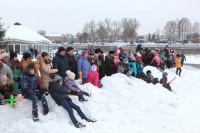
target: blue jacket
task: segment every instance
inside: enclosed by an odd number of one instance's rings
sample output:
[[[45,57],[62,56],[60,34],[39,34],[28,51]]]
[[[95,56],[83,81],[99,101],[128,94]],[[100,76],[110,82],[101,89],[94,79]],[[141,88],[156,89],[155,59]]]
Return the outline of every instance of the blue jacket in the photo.
[[[68,97],[68,90],[65,88],[59,85],[59,83],[55,82],[50,82],[49,87],[49,91],[51,96],[58,105],[59,105],[60,101],[64,99],[68,100],[72,100]]]
[[[89,61],[87,60],[89,59],[87,59],[83,56],[82,55],[78,61],[78,65],[77,66],[79,78],[80,78],[79,72],[82,72],[82,79],[86,79],[87,77],[88,72],[91,70],[91,66]]]
[[[69,70],[68,60],[66,56],[62,56],[58,53],[60,52],[57,52],[55,57],[54,57],[52,61],[53,67],[53,69],[58,69],[58,73],[56,74],[58,74],[64,79],[67,75],[66,76],[66,71]]]
[[[130,67],[132,72],[136,75],[137,75],[137,69],[135,61],[133,61],[129,60],[129,63],[128,63]]]
[[[22,93],[25,97],[27,96],[36,94],[37,90],[41,91],[44,90],[45,90],[45,88],[41,86],[39,82],[38,81],[36,76],[32,76],[28,75],[29,74],[25,71],[23,74],[23,75],[20,81],[21,89]]]

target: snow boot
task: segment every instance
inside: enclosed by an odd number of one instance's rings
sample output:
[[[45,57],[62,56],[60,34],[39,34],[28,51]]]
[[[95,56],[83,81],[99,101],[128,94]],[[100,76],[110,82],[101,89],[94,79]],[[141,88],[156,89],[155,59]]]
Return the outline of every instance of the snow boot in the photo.
[[[82,124],[83,123],[77,122],[79,123],[75,124],[75,127],[78,128],[83,128],[87,126]]]
[[[95,120],[88,119],[85,121],[95,123],[97,121]]]
[[[5,105],[7,103],[3,100],[5,99],[1,99],[0,101],[0,105]]]
[[[43,111],[44,111],[44,115],[47,115],[49,111],[49,108],[47,107],[45,107]]]
[[[33,112],[33,121],[39,121],[38,113],[37,112]]]

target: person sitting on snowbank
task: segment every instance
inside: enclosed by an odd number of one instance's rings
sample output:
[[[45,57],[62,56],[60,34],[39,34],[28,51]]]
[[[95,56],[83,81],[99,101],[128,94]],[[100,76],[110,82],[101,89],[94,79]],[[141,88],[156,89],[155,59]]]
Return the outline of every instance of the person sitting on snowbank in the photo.
[[[125,58],[124,58],[122,63],[119,63],[119,67],[117,71],[119,73],[120,73],[124,74],[128,76],[132,74],[132,72],[128,64],[128,60]]]
[[[63,108],[67,110],[71,120],[72,120],[73,123],[76,128],[82,128],[86,126],[79,122],[78,122],[74,115],[73,110],[71,109],[75,109],[81,118],[87,121],[88,122],[96,122],[96,121],[88,119],[84,114],[80,108],[80,107],[73,103],[71,99],[69,98],[68,94],[69,94],[68,90],[64,87],[63,86],[63,81],[62,77],[58,76],[54,82],[50,82],[49,87],[50,94],[51,96],[57,104],[62,106]]]
[[[42,102],[43,107],[44,115],[48,114],[49,110],[46,98],[44,95],[44,92],[45,94],[47,90],[43,87],[40,84],[37,79],[36,74],[36,67],[34,63],[31,63],[27,65],[26,68],[25,73],[24,71],[21,81],[20,79],[21,90],[24,97],[28,99],[32,100],[32,109],[33,121],[39,121],[38,112],[38,100],[41,100]]]
[[[168,89],[170,91],[172,91],[171,86],[167,83],[168,73],[166,72],[164,72],[162,76],[163,76],[160,81],[160,82],[163,86],[164,87]]]
[[[159,82],[158,78],[154,78],[152,75],[151,71],[149,69],[148,71],[147,69],[146,74],[149,78],[149,83],[153,83],[155,85],[156,83],[160,83]]]
[[[100,84],[99,79],[99,73],[97,71],[97,66],[96,65],[92,65],[91,69],[92,70],[88,72],[87,79],[86,78],[87,83],[89,83],[93,84],[93,85],[98,87],[99,88],[100,88],[104,85]]]
[[[79,101],[83,102],[81,101],[86,101],[83,96],[83,95],[90,96],[87,92],[81,90],[76,84],[74,80],[75,80],[75,74],[69,70],[66,72],[66,73],[68,77],[67,76],[64,80],[64,87],[67,88],[68,92],[69,90],[69,94],[77,95],[79,99]],[[56,76],[55,79],[57,78]]]

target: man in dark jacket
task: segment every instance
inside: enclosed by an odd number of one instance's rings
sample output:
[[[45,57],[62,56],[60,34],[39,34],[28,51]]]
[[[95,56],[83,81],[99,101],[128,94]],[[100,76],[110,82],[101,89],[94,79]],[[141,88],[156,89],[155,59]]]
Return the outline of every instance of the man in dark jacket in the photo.
[[[180,56],[181,56],[181,65],[183,68],[183,64],[185,60],[186,62],[186,58],[183,52],[182,52]]]
[[[167,61],[170,57],[170,53],[168,45],[166,45],[164,50],[164,54],[167,59]]]
[[[101,80],[105,75],[105,63],[103,53],[102,55],[103,51],[99,48],[95,50],[95,52],[98,56],[99,72],[99,80]]]
[[[57,104],[62,106],[63,108],[67,110],[70,117],[73,123],[76,128],[81,128],[86,126],[77,121],[75,117],[72,109],[75,109],[81,118],[87,121],[88,122],[95,122],[95,121],[88,119],[84,114],[80,108],[80,107],[73,103],[71,99],[68,97],[68,93],[69,93],[67,89],[63,87],[63,81],[62,77],[58,76],[55,76],[55,80],[57,81],[53,82],[50,82],[49,88],[50,94],[54,100]]]
[[[52,61],[53,67],[53,69],[58,69],[58,74],[64,79],[67,75],[66,76],[66,71],[69,70],[68,60],[66,56],[65,55],[65,51],[64,47],[59,47],[58,52],[57,52],[55,57],[54,57]]]
[[[106,75],[108,76],[112,76],[110,75],[117,73],[117,69],[115,64],[114,61],[114,56],[115,52],[114,51],[110,51],[109,53],[105,58],[106,71]]]
[[[68,60],[68,64],[70,68],[70,72],[71,71],[76,75],[75,78],[76,79],[78,79],[77,66],[77,62],[73,53],[74,53],[74,49],[70,46],[66,49],[66,56]]]

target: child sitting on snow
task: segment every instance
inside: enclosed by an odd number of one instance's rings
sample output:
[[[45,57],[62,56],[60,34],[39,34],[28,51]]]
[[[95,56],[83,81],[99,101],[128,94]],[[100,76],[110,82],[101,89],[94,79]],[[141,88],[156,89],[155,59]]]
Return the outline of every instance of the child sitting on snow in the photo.
[[[122,73],[128,76],[132,74],[132,72],[129,66],[128,61],[125,57],[123,60],[123,63],[119,63],[118,73]]]
[[[168,89],[170,91],[172,91],[171,86],[167,83],[168,73],[166,72],[164,72],[162,76],[163,76],[160,81],[160,82],[163,86],[164,87]]]
[[[81,118],[87,121],[88,122],[96,122],[96,121],[88,119],[84,114],[80,108],[80,107],[73,103],[71,99],[68,96],[68,90],[64,87],[63,86],[63,81],[62,77],[58,76],[55,77],[56,80],[54,82],[50,82],[49,84],[49,88],[50,94],[54,100],[57,104],[62,106],[63,108],[67,110],[71,120],[72,120],[73,123],[76,128],[82,128],[86,126],[77,121],[75,117],[72,109],[75,109]]]
[[[75,78],[75,74],[72,72],[68,70],[67,72],[66,70],[66,73],[68,77],[67,76],[64,80],[64,87],[68,89],[69,93],[70,94],[77,95],[79,99],[79,101],[86,101],[83,96],[83,95],[90,96],[87,92],[83,91],[76,85],[74,80]]]
[[[17,93],[12,86],[9,79],[8,79],[6,75],[2,75],[1,73],[0,78],[0,105],[2,105],[6,104],[4,100],[4,97],[6,99],[10,99],[11,94],[12,95],[16,96],[17,94]]]
[[[99,73],[97,71],[97,66],[96,65],[92,65],[91,69],[92,70],[88,72],[87,79],[86,78],[87,83],[89,83],[93,84],[93,85],[98,87],[99,88],[103,87],[102,86],[102,84],[100,84],[99,79]]]
[[[158,78],[154,78],[152,75],[150,70],[148,70],[146,71],[146,75],[147,75],[149,79],[149,83],[153,83],[155,86],[156,83],[160,83],[159,82]]]
[[[46,88],[42,87],[38,81],[36,75],[35,77],[36,71],[36,67],[34,63],[31,63],[27,65],[24,73],[23,74],[22,79],[20,81],[21,89],[22,93],[25,97],[26,98],[32,100],[32,109],[33,121],[39,121],[38,112],[38,100],[41,100],[42,102],[44,115],[48,114],[49,110],[46,98],[44,94],[48,92],[47,91]]]
[[[136,60],[134,56],[135,55],[131,55],[129,61],[129,63],[128,63],[132,71],[132,76],[136,76],[137,74],[137,68],[135,60],[136,62]]]

